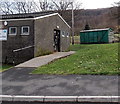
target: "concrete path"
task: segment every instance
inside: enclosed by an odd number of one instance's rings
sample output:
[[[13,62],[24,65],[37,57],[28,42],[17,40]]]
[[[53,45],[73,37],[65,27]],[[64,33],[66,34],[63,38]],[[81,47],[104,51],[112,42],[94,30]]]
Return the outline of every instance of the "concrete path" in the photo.
[[[60,58],[69,56],[70,55],[76,53],[73,51],[69,51],[71,52],[56,52],[56,53],[44,56],[37,57],[23,63],[16,66],[14,67],[37,67],[50,63],[50,62]]]
[[[119,77],[117,76],[96,75],[33,75],[29,74],[30,72],[34,70],[34,68],[13,68],[9,70],[2,73],[2,91],[3,91],[2,95],[23,95],[30,96],[28,95],[35,96],[118,96],[118,81]]]

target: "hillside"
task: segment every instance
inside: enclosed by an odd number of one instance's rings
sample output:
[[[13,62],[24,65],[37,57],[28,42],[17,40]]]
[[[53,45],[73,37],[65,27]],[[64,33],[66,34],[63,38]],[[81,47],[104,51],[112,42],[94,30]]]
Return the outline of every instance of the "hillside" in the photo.
[[[118,20],[113,17],[114,14],[112,13],[117,9],[115,8],[106,8],[102,9],[89,9],[85,10],[83,9],[79,10],[75,10],[74,12],[75,22],[75,34],[79,34],[79,31],[83,30],[87,22],[89,24],[91,29],[98,28],[105,28],[109,27],[115,30],[116,32],[117,21]],[[68,23],[71,27],[71,10],[66,10],[68,11],[59,11],[59,12],[62,16]]]

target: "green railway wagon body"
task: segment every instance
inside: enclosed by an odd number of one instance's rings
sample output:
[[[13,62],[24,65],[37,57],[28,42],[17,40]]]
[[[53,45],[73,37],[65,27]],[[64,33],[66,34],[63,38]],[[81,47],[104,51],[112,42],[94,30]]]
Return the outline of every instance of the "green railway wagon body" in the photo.
[[[105,28],[107,29],[100,29],[88,30],[84,30],[80,32],[80,43],[82,44],[97,43],[108,43],[113,41],[113,33],[111,29],[109,28]]]

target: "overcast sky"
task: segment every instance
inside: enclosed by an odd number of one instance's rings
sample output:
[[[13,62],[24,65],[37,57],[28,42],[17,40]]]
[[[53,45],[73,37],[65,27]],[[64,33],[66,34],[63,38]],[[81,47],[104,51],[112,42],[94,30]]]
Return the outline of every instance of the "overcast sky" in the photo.
[[[102,8],[111,7],[113,3],[114,5],[114,2],[118,2],[120,0],[77,0],[80,1],[83,3],[82,6],[84,9],[93,9]]]

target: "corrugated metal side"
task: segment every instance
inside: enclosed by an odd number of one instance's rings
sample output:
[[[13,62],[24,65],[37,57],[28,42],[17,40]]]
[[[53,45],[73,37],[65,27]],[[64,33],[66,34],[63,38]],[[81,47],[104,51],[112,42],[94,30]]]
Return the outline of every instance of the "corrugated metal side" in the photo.
[[[102,30],[100,31],[92,31],[80,32],[80,43],[108,43],[109,41],[108,37],[109,31],[110,30]]]
[[[99,31],[98,34],[99,32],[98,38],[98,42],[101,43],[108,43],[109,42],[108,39],[108,32],[110,31],[106,30],[104,31]]]

